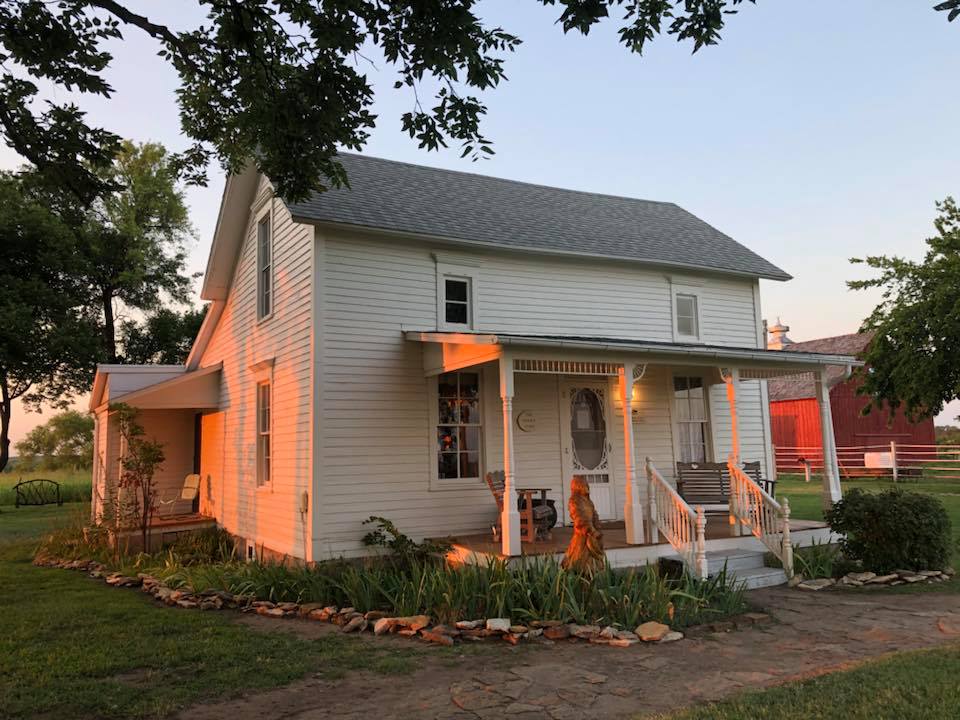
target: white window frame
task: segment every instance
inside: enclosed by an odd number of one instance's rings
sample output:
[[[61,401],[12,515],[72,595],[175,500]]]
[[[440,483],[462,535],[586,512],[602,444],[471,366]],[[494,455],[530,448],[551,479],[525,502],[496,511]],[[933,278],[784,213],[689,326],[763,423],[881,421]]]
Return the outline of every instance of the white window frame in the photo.
[[[274,357],[256,363],[250,366],[252,377],[253,392],[252,405],[253,409],[254,457],[255,468],[254,477],[257,491],[272,492],[275,473],[275,450],[274,435],[276,407],[273,378]],[[267,386],[269,394],[269,420],[267,430],[262,433],[261,424],[261,390],[262,386]],[[269,476],[264,479],[262,474],[263,464],[261,438],[264,433],[269,439]]]
[[[449,372],[476,373],[479,377],[478,398],[480,410],[480,422],[477,426],[479,431],[479,478],[440,479],[439,475],[437,441],[437,431],[441,424],[439,416],[439,378],[443,373],[427,378],[428,388],[429,415],[428,438],[430,477],[430,490],[461,490],[465,488],[478,488],[483,486],[486,470],[486,451],[488,440],[486,434],[489,427],[488,404],[485,397],[486,387],[486,378],[483,368],[479,366],[470,366]]]
[[[255,216],[254,232],[256,251],[255,265],[256,269],[256,318],[258,323],[266,321],[273,316],[275,304],[275,269],[274,265],[275,229],[272,197],[264,209]],[[269,256],[264,264],[260,249],[260,227],[266,221],[269,235],[268,240]],[[265,269],[269,277],[269,308],[267,312],[263,313],[263,278]]]
[[[703,343],[702,301],[703,297],[702,288],[695,286],[675,284],[671,284],[671,308],[672,330],[674,342]],[[692,335],[681,333],[679,328],[678,305],[678,296],[690,296],[694,298],[695,310],[696,334]]]
[[[704,418],[701,422],[706,425],[704,429],[704,462],[715,462],[715,441],[710,399],[710,388],[705,377],[695,372],[676,371],[670,374],[668,380],[671,405],[671,413],[674,443],[674,462],[682,462],[680,426],[691,421],[680,420],[675,392],[675,378],[696,378],[701,381],[703,390]]]
[[[437,328],[441,330],[454,331],[473,331],[479,328],[478,313],[478,304],[480,275],[478,267],[438,261],[436,266],[437,298]],[[446,279],[467,281],[467,323],[452,323],[446,321]]]

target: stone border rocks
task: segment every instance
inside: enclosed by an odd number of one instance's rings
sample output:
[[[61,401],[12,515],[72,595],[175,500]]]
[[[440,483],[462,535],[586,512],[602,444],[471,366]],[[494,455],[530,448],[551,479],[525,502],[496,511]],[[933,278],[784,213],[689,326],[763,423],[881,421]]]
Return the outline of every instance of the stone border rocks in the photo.
[[[874,588],[883,587],[893,587],[902,585],[919,583],[928,584],[946,582],[954,576],[955,572],[952,568],[947,568],[943,571],[933,570],[914,571],[910,570],[898,570],[885,574],[878,574],[870,571],[848,573],[838,580],[831,578],[817,578],[805,580],[799,575],[791,579],[791,586],[802,590],[817,591],[834,586],[843,588],[866,587]]]
[[[336,624],[344,634],[369,632],[376,636],[393,635],[416,638],[435,645],[452,646],[458,643],[497,640],[516,645],[522,642],[534,642],[551,645],[558,641],[579,642],[625,648],[640,644],[662,644],[680,641],[686,636],[664,624],[653,621],[644,622],[632,631],[611,626],[583,625],[555,620],[532,621],[526,624],[515,624],[508,618],[483,618],[459,621],[452,625],[434,623],[428,615],[392,616],[382,611],[361,612],[352,607],[341,608],[315,603],[275,602],[218,590],[195,591],[190,587],[170,588],[158,578],[145,573],[130,576],[111,571],[101,562],[90,560],[63,560],[37,556],[33,565],[81,571],[114,587],[138,588],[167,606],[205,611],[230,609],[274,619],[298,619]],[[767,623],[771,618],[764,613],[749,612],[735,618],[688,629],[690,636],[700,636],[710,632],[728,632],[738,627]]]

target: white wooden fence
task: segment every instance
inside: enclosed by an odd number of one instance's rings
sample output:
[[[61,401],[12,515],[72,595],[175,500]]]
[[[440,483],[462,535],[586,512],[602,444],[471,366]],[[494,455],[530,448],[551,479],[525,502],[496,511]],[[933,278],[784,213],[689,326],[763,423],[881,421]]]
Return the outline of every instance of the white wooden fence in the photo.
[[[891,443],[837,447],[837,454],[841,478],[874,477],[891,479],[895,481],[909,481],[921,479],[960,479],[960,445],[930,445],[899,443],[891,440]],[[823,468],[823,455],[821,447],[787,447],[775,446],[775,461],[777,474],[790,474],[821,473]]]

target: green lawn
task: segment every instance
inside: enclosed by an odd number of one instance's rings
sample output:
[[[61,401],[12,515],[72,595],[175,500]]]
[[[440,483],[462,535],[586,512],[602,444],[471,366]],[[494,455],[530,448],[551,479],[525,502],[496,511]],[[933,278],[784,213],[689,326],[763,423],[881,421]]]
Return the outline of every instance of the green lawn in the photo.
[[[841,482],[843,491],[856,487],[860,487],[879,491],[895,487],[910,491],[933,494],[943,503],[951,520],[955,539],[960,540],[960,480],[923,480],[919,482],[909,481],[894,483],[888,479],[860,479]],[[809,484],[805,483],[802,476],[782,476],[778,478],[776,493],[778,498],[788,497],[792,517],[799,519],[823,520],[821,500],[821,482],[819,476],[814,476]],[[955,546],[952,563],[955,568],[960,568],[960,546]],[[957,585],[956,581],[950,585]]]
[[[362,642],[353,637],[331,635],[308,641],[287,632],[261,633],[237,622],[236,613],[205,613],[160,607],[140,591],[114,589],[77,572],[33,567],[29,560],[42,532],[68,520],[81,505],[70,507],[2,508],[0,520],[0,718],[51,717],[90,718],[162,717],[191,703],[245,691],[281,686],[309,673],[324,673],[334,676],[357,668],[389,673],[408,671],[419,650]]]
[[[960,646],[954,645],[946,648],[898,654],[867,663],[855,669],[836,673],[763,691],[749,692],[719,703],[698,707],[661,717],[671,720],[791,720],[801,718],[815,718],[819,720],[871,720],[891,718],[898,720],[923,720],[960,717],[960,686],[956,679],[960,671]]]
[[[19,472],[15,469],[10,472],[0,473],[0,506],[13,506],[15,501],[13,486],[21,480],[44,478],[56,481],[61,484],[61,496],[65,502],[82,502],[89,503],[91,496],[91,470],[55,470]]]

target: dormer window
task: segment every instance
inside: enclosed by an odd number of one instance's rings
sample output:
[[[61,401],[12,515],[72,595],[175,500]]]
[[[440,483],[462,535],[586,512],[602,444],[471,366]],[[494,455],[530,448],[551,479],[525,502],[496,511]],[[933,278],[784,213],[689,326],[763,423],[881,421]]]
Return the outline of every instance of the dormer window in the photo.
[[[471,331],[477,329],[477,304],[479,273],[479,267],[466,264],[451,264],[437,260],[437,321],[438,329],[450,331]]]
[[[675,342],[700,342],[702,333],[700,298],[699,288],[684,287],[675,285],[672,288],[673,310],[673,333]]]

